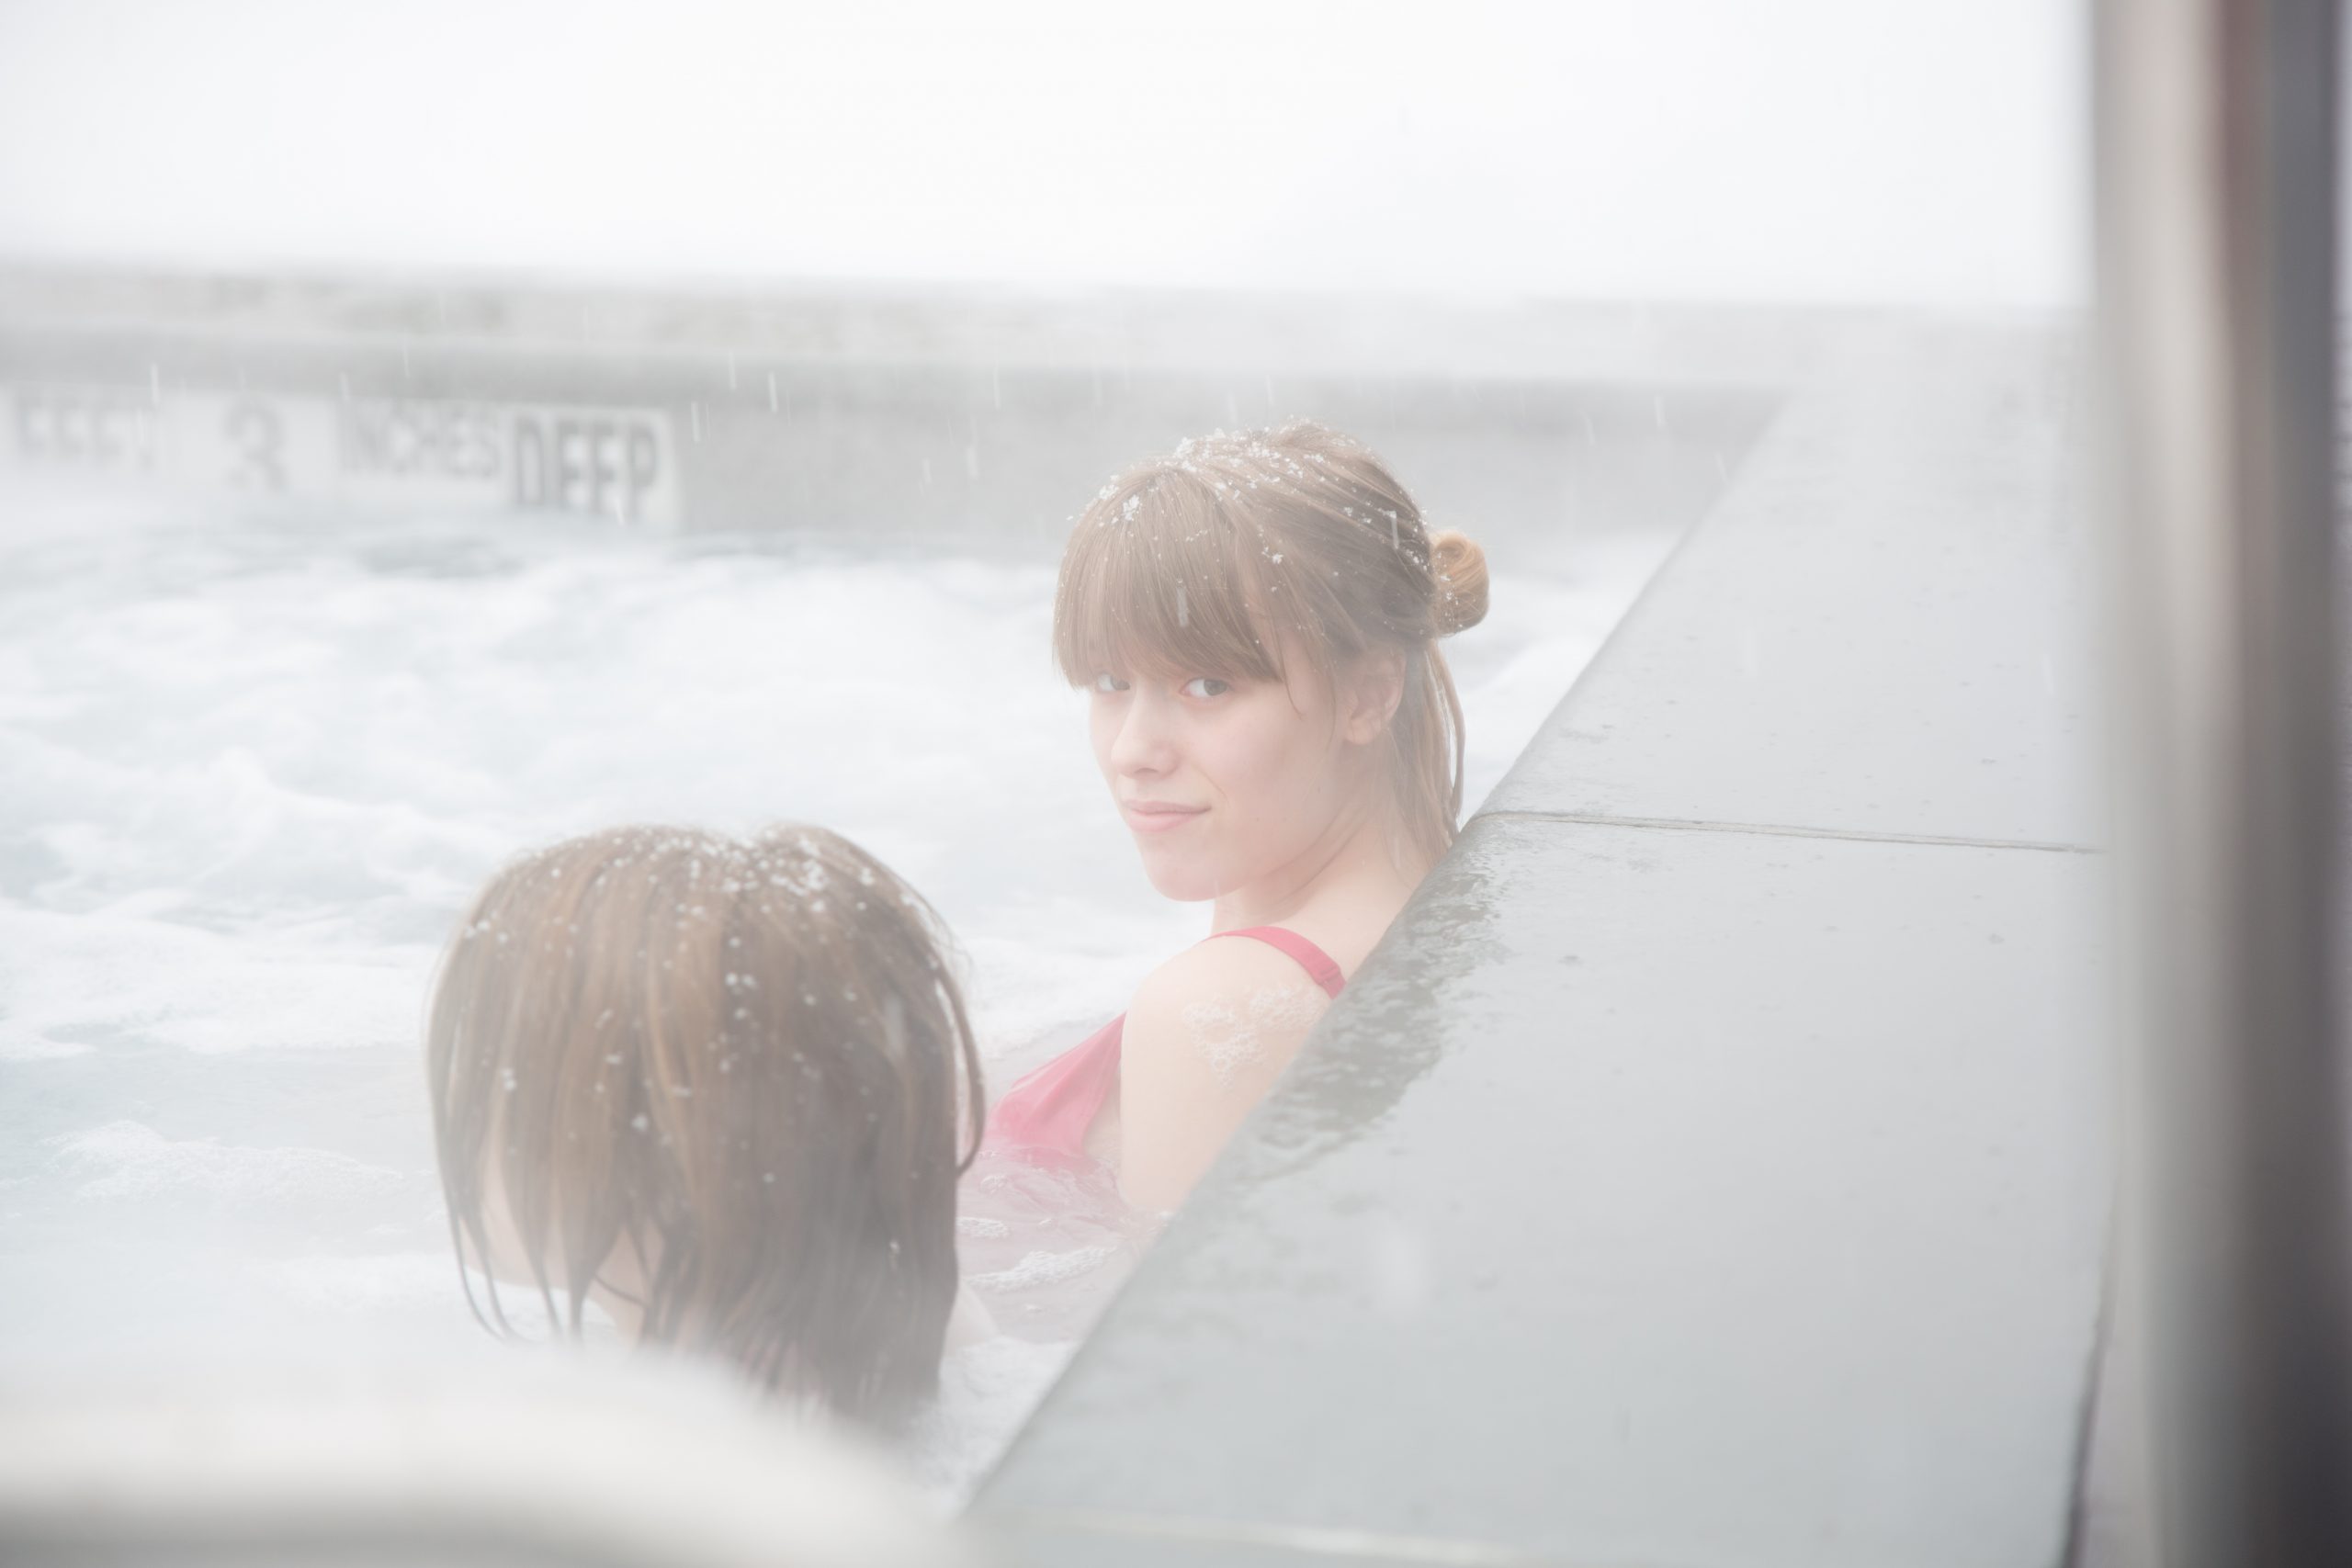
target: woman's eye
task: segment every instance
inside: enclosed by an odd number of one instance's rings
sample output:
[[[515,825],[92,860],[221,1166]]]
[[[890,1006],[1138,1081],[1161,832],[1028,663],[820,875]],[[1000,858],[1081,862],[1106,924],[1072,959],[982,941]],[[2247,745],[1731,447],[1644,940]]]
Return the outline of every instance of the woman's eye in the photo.
[[[1093,683],[1093,691],[1104,694],[1115,694],[1128,689],[1128,682],[1118,679],[1108,672],[1102,672],[1097,675]]]
[[[1229,682],[1213,677],[1197,677],[1185,683],[1182,689],[1184,694],[1197,698],[1213,698],[1232,689]]]

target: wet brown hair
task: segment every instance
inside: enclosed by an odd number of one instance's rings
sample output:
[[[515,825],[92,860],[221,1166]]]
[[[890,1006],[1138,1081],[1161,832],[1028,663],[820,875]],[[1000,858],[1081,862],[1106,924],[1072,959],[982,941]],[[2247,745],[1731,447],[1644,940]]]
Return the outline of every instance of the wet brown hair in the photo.
[[[748,841],[695,830],[637,827],[599,832],[527,855],[489,883],[445,954],[429,1017],[427,1063],[441,1176],[460,1262],[492,1258],[491,1204],[502,1202],[550,1317],[578,1337],[587,1294],[617,1247],[633,1247],[646,1280],[640,1340],[723,1356],[768,1390],[814,1398],[850,1416],[889,1426],[932,1394],[956,1283],[956,1181],[977,1150],[984,1110],[977,1051],[937,918],[917,895],[851,842],[817,827],[786,827]],[[492,1281],[485,1323],[510,1333]]]
[[[1405,654],[1404,694],[1390,725],[1386,784],[1404,840],[1429,863],[1452,845],[1462,804],[1463,712],[1437,638],[1476,625],[1486,614],[1488,581],[1482,550],[1460,533],[1430,533],[1414,501],[1384,464],[1359,442],[1314,422],[1297,421],[1275,429],[1214,434],[1134,466],[1107,483],[1076,521],[1064,555],[1056,604],[1055,652],[1060,670],[1077,686],[1106,672],[1284,681],[1281,648],[1288,637],[1328,680],[1363,654],[1385,649]]]

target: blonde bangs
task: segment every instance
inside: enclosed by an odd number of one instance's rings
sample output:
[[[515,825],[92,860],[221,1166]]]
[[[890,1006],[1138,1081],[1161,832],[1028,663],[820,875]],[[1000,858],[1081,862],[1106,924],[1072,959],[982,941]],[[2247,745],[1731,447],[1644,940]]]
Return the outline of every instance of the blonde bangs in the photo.
[[[1071,684],[1083,686],[1103,672],[1171,679],[1203,674],[1227,680],[1279,680],[1283,676],[1279,649],[1283,627],[1272,610],[1283,592],[1281,552],[1269,545],[1261,529],[1235,519],[1209,487],[1189,475],[1163,470],[1141,474],[1105,491],[1078,520],[1066,550],[1055,610],[1055,651],[1059,669]]]

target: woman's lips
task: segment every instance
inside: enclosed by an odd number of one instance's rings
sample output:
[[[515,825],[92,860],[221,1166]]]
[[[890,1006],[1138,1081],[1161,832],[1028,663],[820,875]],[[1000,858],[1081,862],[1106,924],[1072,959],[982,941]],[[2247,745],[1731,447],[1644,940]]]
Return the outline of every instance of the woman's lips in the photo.
[[[1120,802],[1121,812],[1132,830],[1142,833],[1153,833],[1170,831],[1204,814],[1206,808],[1154,802]]]

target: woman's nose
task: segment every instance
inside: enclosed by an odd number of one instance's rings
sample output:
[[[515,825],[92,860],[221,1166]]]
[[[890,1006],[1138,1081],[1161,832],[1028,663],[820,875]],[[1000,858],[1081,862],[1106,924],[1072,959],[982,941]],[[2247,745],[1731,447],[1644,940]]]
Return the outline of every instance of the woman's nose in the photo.
[[[1173,760],[1173,747],[1167,703],[1138,682],[1125,707],[1113,742],[1112,760],[1115,771],[1126,774],[1148,774],[1167,772]]]

